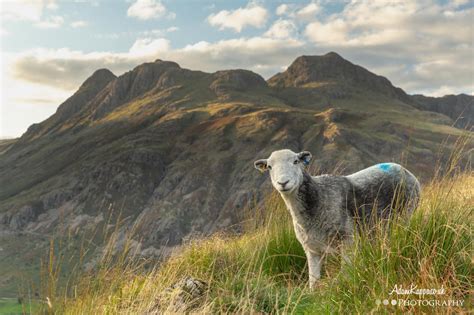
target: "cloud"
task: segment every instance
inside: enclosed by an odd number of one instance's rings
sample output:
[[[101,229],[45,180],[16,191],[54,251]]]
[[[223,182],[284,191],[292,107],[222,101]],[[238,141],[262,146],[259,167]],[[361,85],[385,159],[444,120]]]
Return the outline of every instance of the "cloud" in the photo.
[[[175,49],[171,47],[170,42],[164,38],[142,38],[135,41],[128,52],[119,53],[107,52],[85,52],[66,49],[34,49],[14,56],[9,64],[9,75],[12,79],[30,84],[42,85],[49,88],[60,89],[71,93],[80,86],[80,84],[98,68],[108,68],[118,75],[123,73],[144,62],[149,62],[157,59],[172,60],[178,62],[182,67],[206,71],[214,71],[231,68],[244,68],[257,71],[265,76],[272,75],[290,63],[296,55],[304,51],[302,42],[291,39],[279,39],[264,37],[252,37],[218,41],[213,43],[203,41],[180,48]]]
[[[31,21],[36,22],[40,21],[45,9],[52,10],[56,10],[58,6],[55,0],[17,0],[13,1],[2,1],[0,9],[0,16],[3,20],[8,21]]]
[[[79,21],[74,21],[70,23],[71,27],[75,28],[79,28],[86,27],[88,24],[88,22],[83,20],[77,20]]]
[[[164,5],[158,0],[137,0],[127,9],[127,16],[137,18],[141,20],[146,20],[158,18],[162,17],[166,13],[166,9]]]
[[[154,54],[159,54],[159,53],[168,51],[170,47],[168,40],[163,38],[154,39],[150,38],[142,38],[144,39],[139,39],[135,41],[135,42],[132,46],[129,51],[131,57],[150,56]]]
[[[319,5],[313,2],[309,4],[296,12],[296,16],[300,19],[305,20],[310,20],[314,19],[315,15],[319,12],[320,12],[321,8]]]
[[[305,36],[321,50],[340,52],[345,57],[368,68],[372,71],[387,77],[396,85],[401,87],[410,93],[438,93],[449,90],[458,93],[474,90],[474,82],[472,76],[472,68],[466,65],[474,65],[474,43],[472,25],[473,8],[453,9],[452,2],[445,5],[422,1],[392,1],[389,6],[386,2],[372,1],[358,1],[347,4],[343,10],[309,23],[304,30]]]
[[[345,21],[341,19],[334,19],[329,22],[324,24],[319,22],[313,22],[307,25],[305,32],[309,39],[316,43],[333,44],[345,43],[347,39],[348,27]]]
[[[64,23],[64,18],[60,16],[51,16],[47,18],[36,23],[35,22],[35,26],[45,29],[58,28]]]
[[[174,32],[179,30],[179,27],[173,26],[172,27],[168,27],[166,30],[166,32]]]
[[[278,6],[276,10],[276,14],[280,16],[281,15],[283,15],[287,13],[289,9],[289,6],[286,4],[282,4]]]
[[[41,1],[35,1],[20,0],[16,1],[10,1],[2,2],[1,9],[0,11],[2,19],[6,20],[21,21],[39,21],[41,17],[43,11],[44,3]]]
[[[276,12],[277,16],[285,16],[294,19],[298,22],[306,22],[314,20],[317,14],[322,11],[322,6],[320,5],[320,1],[312,1],[305,5],[293,3],[287,4],[282,4],[277,7]]]
[[[48,0],[50,1],[46,1],[46,8],[50,10],[56,10],[60,7],[59,6],[56,2],[55,0]]]
[[[282,39],[283,38],[287,38],[291,37],[295,33],[297,29],[295,25],[292,21],[280,19],[276,21],[264,35],[268,37],[278,38]]]
[[[282,66],[286,66],[300,53],[307,52],[302,42],[294,39],[280,39],[256,36],[249,38],[238,38],[211,43],[203,41],[169,52],[167,56],[179,62],[182,66],[207,71],[214,71],[232,68],[242,68],[251,70],[257,72],[265,77],[269,77],[282,69]]]
[[[65,90],[49,85],[45,85],[16,79],[8,73],[8,67],[4,67],[11,64],[14,55],[2,52],[2,62],[5,66],[0,68],[1,73],[0,78],[0,137],[11,138],[21,135],[32,123],[42,121],[54,113],[58,105],[71,95],[70,91]]]
[[[213,26],[218,26],[220,30],[227,28],[233,29],[235,31],[239,33],[247,26],[251,26],[255,27],[260,28],[264,26],[268,18],[268,14],[267,10],[263,7],[254,3],[249,3],[246,7],[242,7],[231,11],[223,10],[215,14],[208,15],[207,21]]]

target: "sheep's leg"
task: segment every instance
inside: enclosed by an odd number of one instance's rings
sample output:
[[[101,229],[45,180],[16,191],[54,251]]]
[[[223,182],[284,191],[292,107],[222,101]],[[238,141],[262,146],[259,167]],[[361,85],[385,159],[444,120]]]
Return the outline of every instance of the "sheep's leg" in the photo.
[[[307,261],[308,261],[309,279],[309,286],[311,290],[313,290],[317,281],[320,279],[321,275],[321,256],[310,251],[306,251]]]

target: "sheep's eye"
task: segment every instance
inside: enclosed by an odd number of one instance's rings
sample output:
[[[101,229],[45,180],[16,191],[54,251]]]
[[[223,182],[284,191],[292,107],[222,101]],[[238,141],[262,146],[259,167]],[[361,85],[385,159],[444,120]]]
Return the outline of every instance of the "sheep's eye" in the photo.
[[[299,163],[299,160],[295,160],[294,163],[295,165]]]
[[[267,167],[270,171],[272,169],[271,165],[267,165]]]

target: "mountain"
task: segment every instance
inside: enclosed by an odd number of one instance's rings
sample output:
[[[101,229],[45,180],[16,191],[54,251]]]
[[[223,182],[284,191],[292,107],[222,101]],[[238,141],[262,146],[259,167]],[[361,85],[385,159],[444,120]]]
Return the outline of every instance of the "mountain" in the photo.
[[[43,135],[53,132],[57,129],[62,127],[67,119],[73,116],[77,113],[96,96],[101,91],[102,91],[107,84],[116,79],[116,76],[110,71],[106,69],[99,69],[92,74],[79,88],[77,92],[60,105],[56,113],[45,121],[40,124],[33,124],[21,138],[20,140],[30,140]]]
[[[363,90],[372,91],[383,95],[410,103],[410,98],[402,89],[394,87],[389,80],[384,77],[372,73],[364,68],[347,61],[335,52],[331,52],[322,56],[300,56],[291,64],[285,72],[276,74],[269,79],[269,85],[279,88],[300,87],[318,87],[324,89],[335,85],[340,91]]]
[[[460,128],[472,128],[474,121],[474,96],[465,94],[461,94],[459,95],[448,95],[441,97],[428,97],[421,95],[414,95],[413,98],[416,103],[415,107],[416,107],[422,110],[426,110],[441,113],[451,118],[455,121],[455,125]]]
[[[158,255],[180,244],[184,238],[231,228],[237,229],[245,208],[268,193],[271,188],[268,179],[254,170],[252,161],[267,156],[274,149],[310,150],[314,154],[313,172],[327,172],[336,168],[351,172],[381,161],[402,161],[421,178],[429,178],[436,160],[439,144],[449,136],[453,139],[464,132],[453,126],[455,120],[437,107],[417,96],[410,96],[386,79],[348,61],[333,52],[322,56],[301,56],[284,71],[267,80],[248,70],[228,70],[209,73],[184,69],[174,62],[158,60],[143,64],[118,77],[104,69],[97,71],[44,122],[31,126],[23,136],[0,151],[0,177],[2,184],[0,188],[0,241],[6,244],[24,244],[5,248],[0,255],[22,257],[13,262],[6,258],[0,261],[0,269],[13,273],[19,266],[32,263],[48,244],[48,236],[59,229],[79,233],[107,224],[110,211],[123,218],[124,230],[133,226],[137,232],[137,245],[144,256]],[[11,287],[12,283],[5,280],[0,286]]]

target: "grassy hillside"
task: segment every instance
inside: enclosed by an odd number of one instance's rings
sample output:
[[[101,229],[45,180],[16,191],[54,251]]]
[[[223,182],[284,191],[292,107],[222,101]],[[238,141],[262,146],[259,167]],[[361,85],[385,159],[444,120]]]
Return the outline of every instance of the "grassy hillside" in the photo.
[[[314,314],[335,313],[388,313],[399,312],[432,313],[467,312],[470,307],[469,292],[472,288],[472,215],[474,208],[474,174],[465,172],[434,179],[423,188],[422,203],[410,219],[394,221],[388,228],[377,227],[372,237],[362,234],[357,236],[354,245],[346,249],[352,262],[341,264],[338,256],[327,256],[321,282],[312,293],[307,286],[307,272],[304,252],[295,238],[290,218],[278,195],[274,194],[260,207],[249,209],[245,232],[239,235],[220,234],[185,244],[180,251],[157,268],[150,268],[149,262],[130,259],[133,245],[125,241],[123,254],[117,257],[105,254],[96,271],[82,274],[76,280],[72,279],[67,290],[51,290],[54,286],[54,271],[45,288],[50,290],[51,309],[45,306],[45,310],[60,314],[135,314],[153,311],[157,313],[192,311],[200,313],[230,312],[245,313],[303,313]],[[202,297],[188,301],[170,287],[188,275],[207,283]],[[408,289],[412,285],[426,289],[444,289],[443,294],[423,296],[390,294],[395,285]],[[394,299],[399,303],[400,299],[436,301],[463,300],[455,305],[433,307],[428,304],[403,306],[390,304]],[[177,303],[177,298],[186,301],[186,303]],[[112,234],[111,245],[117,240]],[[382,304],[386,298],[390,305]]]

